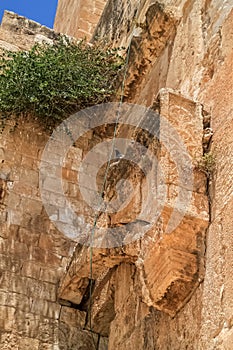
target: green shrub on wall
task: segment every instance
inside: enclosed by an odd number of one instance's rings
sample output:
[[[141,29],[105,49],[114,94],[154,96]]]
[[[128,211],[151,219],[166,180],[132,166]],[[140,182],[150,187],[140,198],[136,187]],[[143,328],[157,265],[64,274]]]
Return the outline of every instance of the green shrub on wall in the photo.
[[[89,106],[107,101],[114,93],[114,89],[116,78],[123,64],[123,60],[118,54],[118,50],[104,50],[98,47],[89,45],[84,42],[74,43],[65,38],[61,38],[52,45],[46,44],[41,45],[37,44],[28,52],[5,52],[4,56],[0,59],[0,109],[2,116],[2,121],[4,122],[13,115],[16,117],[23,114],[29,114],[34,116],[47,128],[51,129],[59,122],[71,114],[81,109]]]
[[[216,168],[216,162],[215,157],[211,152],[207,152],[209,153],[206,153],[200,158],[196,160],[196,164],[195,165],[196,169],[206,174],[207,178],[211,178]]]

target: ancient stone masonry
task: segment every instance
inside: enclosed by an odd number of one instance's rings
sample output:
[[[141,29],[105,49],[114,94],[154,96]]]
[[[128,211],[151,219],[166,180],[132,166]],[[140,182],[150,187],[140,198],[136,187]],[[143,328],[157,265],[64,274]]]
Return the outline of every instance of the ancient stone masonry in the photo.
[[[7,125],[0,139],[0,243],[1,247],[0,258],[0,349],[28,350],[57,349],[97,349],[106,349],[106,338],[100,338],[97,334],[92,335],[84,329],[86,316],[85,312],[70,307],[69,303],[61,305],[57,300],[57,290],[59,281],[64,272],[73,250],[75,243],[58,232],[51,223],[42,205],[39,189],[39,164],[41,155],[48,138],[37,124],[29,120],[21,120],[17,129],[12,133],[12,125]],[[0,30],[0,48],[12,50],[29,49],[35,42],[42,41],[51,42],[58,35],[51,30],[25,18],[6,11]],[[72,173],[68,169],[66,173],[69,178]]]
[[[48,209],[43,205],[39,185],[39,170],[41,158],[48,138],[38,125],[29,119],[21,120],[17,129],[12,133],[8,124],[1,136],[0,154],[0,349],[54,350],[88,349],[171,350],[232,350],[233,338],[233,279],[232,275],[233,257],[232,219],[233,203],[232,103],[233,99],[233,4],[231,0],[198,0],[84,1],[59,0],[55,29],[78,38],[85,36],[92,41],[99,40],[109,45],[131,47],[124,96],[128,121],[136,121],[139,114],[145,118],[133,127],[119,125],[116,137],[134,140],[121,151],[123,155],[117,162],[111,161],[103,196],[105,200],[114,202],[118,195],[126,199],[130,182],[132,186],[130,200],[121,211],[100,214],[94,237],[94,247],[91,251],[87,240],[76,241],[59,231],[53,221],[65,226],[67,222],[67,210],[64,199],[58,192],[52,172],[40,180],[47,192],[48,200],[57,203]],[[84,164],[89,152],[99,144],[112,139],[114,132],[113,124],[91,127],[94,120],[90,118],[86,133],[70,147],[62,164],[62,184],[66,197],[76,210],[79,232],[84,235],[84,221],[91,228],[95,220],[95,212],[85,200],[79,186],[79,172],[83,176],[86,193],[90,194],[91,173],[98,164],[98,152]],[[0,30],[0,48],[13,50],[28,49],[36,42],[44,40],[51,43],[57,35],[53,30],[6,11]],[[208,182],[208,194],[206,174],[194,165],[210,149],[216,162],[216,168]],[[150,212],[161,201],[165,197],[159,217],[149,230],[144,230],[150,220],[140,216],[141,212]],[[97,187],[101,189],[107,164],[100,166],[96,179]],[[147,193],[146,179],[155,184],[149,204],[145,206]],[[149,162],[136,143],[144,146],[153,156]],[[211,135],[211,145],[204,143],[203,132],[206,127]],[[132,153],[144,172],[126,160]],[[60,159],[58,146],[52,152],[53,160]],[[180,222],[169,231],[170,224],[180,218]],[[184,207],[184,199],[190,198],[189,204]],[[118,186],[121,180],[127,181],[122,185]],[[116,228],[120,234],[113,236]]]
[[[78,38],[86,38],[88,41],[91,37],[102,13],[107,0],[59,0],[58,3],[57,13],[56,15],[54,27],[56,31]]]
[[[115,338],[115,330],[122,317],[122,307],[116,306],[118,293],[122,293],[115,284],[117,279],[119,269],[127,275],[129,270],[137,281],[135,287],[133,284],[135,301],[148,314],[150,305],[174,317],[203,279],[204,273],[204,245],[206,230],[209,224],[208,205],[205,183],[205,175],[198,171],[194,171],[194,190],[188,188],[192,196],[190,208],[185,208],[186,212],[179,226],[170,234],[165,233],[166,229],[179,188],[179,180],[177,171],[165,148],[154,141],[155,143],[153,147],[160,159],[160,163],[165,173],[167,188],[167,201],[164,207],[158,223],[140,239],[128,244],[131,240],[132,231],[142,232],[144,223],[135,219],[135,205],[140,213],[140,206],[144,198],[140,199],[141,193],[145,192],[143,176],[132,176],[138,172],[132,168],[129,175],[134,186],[135,192],[131,202],[125,209],[116,214],[110,215],[109,227],[113,227],[128,223],[132,225],[127,229],[122,228],[122,234],[126,236],[123,241],[123,246],[118,248],[94,248],[92,261],[93,269],[93,277],[96,281],[93,297],[92,324],[93,330],[107,337],[110,330],[110,344]],[[202,155],[203,116],[202,106],[168,90],[164,89],[160,93],[154,105],[160,111],[160,133],[166,137],[164,118],[170,122],[185,142],[190,155],[194,158]],[[89,303],[83,301],[87,296],[90,273],[90,248],[78,246],[68,270],[59,289],[59,297],[87,308]],[[114,188],[114,181],[118,181],[118,172],[121,171],[119,178],[123,178],[126,168],[118,166],[109,177],[111,188]],[[127,332],[132,332],[136,325],[133,320],[123,337],[127,337]],[[139,141],[141,131],[133,134]],[[152,167],[150,171],[154,172],[156,168]],[[98,237],[98,228],[95,233]]]
[[[145,83],[148,82],[148,76],[152,79],[151,70],[154,64],[160,61],[160,57],[164,55],[165,50],[169,61],[172,47],[178,24],[180,20],[173,13],[164,10],[164,6],[156,2],[149,6],[140,1],[141,5],[138,9],[137,2],[118,2],[110,1],[103,14],[93,37],[93,41],[103,38],[107,43],[111,42],[114,46],[127,47],[132,37],[129,68],[125,93],[128,102],[135,101],[141,103],[139,96]],[[123,12],[125,15],[121,16]],[[162,83],[160,86],[163,87]]]
[[[30,49],[36,42],[42,43],[43,41],[51,43],[58,35],[52,30],[48,28],[26,18],[15,14],[9,11],[5,11],[2,21],[0,29],[0,47],[3,49],[7,49],[13,51],[20,50],[18,49],[26,50]]]
[[[232,240],[229,234],[232,223],[231,215],[232,201],[232,154],[230,150],[232,127],[232,94],[233,88],[232,45],[233,41],[231,23],[233,14],[231,1],[152,1],[133,2],[121,1],[115,2],[109,1],[105,8],[92,40],[100,39],[117,46],[128,46],[133,33],[129,72],[126,83],[125,100],[131,102],[157,108],[174,124],[181,119],[172,116],[183,114],[182,110],[194,111],[192,105],[198,110],[194,115],[199,115],[201,106],[189,100],[199,100],[212,115],[211,125],[204,125],[213,129],[212,148],[218,166],[209,189],[212,219],[205,247],[204,234],[208,219],[208,207],[205,195],[205,182],[203,173],[195,173],[195,205],[206,209],[197,211],[197,217],[201,216],[204,224],[197,235],[196,246],[191,254],[183,254],[182,264],[187,261],[192,272],[201,283],[196,291],[188,277],[178,272],[181,260],[175,253],[183,249],[173,250],[177,243],[185,247],[185,242],[180,239],[169,244],[169,239],[165,235],[166,248],[160,250],[160,254],[164,254],[164,261],[171,261],[170,265],[161,266],[158,275],[164,276],[161,272],[167,273],[168,278],[153,278],[157,273],[152,262],[160,261],[155,243],[151,250],[127,246],[119,251],[95,251],[93,259],[94,278],[96,278],[96,288],[93,292],[93,304],[92,321],[94,329],[101,329],[106,335],[109,328],[110,333],[109,348],[152,349],[232,349],[232,261],[233,257]],[[63,278],[59,293],[63,298],[72,299],[76,294],[80,302],[83,292],[83,281],[90,275],[86,265],[90,263],[88,248],[83,248],[75,253],[67,275]],[[194,158],[196,150],[190,138],[190,126],[181,123],[180,130]],[[165,87],[172,88],[190,98],[186,99],[176,93],[162,92],[161,107],[155,101],[160,89]],[[195,124],[195,146],[200,145],[202,136],[202,126],[199,118],[189,117],[194,122],[199,120],[199,126]],[[191,267],[195,265],[192,254],[198,257],[199,277]],[[183,308],[171,319],[166,313],[172,315],[180,301]],[[161,165],[171,164],[161,149]],[[179,299],[185,289],[184,285],[193,292],[185,296],[182,303]],[[184,234],[193,222],[193,218],[180,228]],[[204,283],[203,259],[206,248],[206,270]],[[143,264],[137,263],[139,254],[145,254]],[[169,187],[168,199],[173,196],[173,182]],[[115,261],[122,263],[109,274]],[[178,270],[171,272],[170,267],[177,266]],[[170,277],[171,288],[165,286]],[[207,114],[203,111],[204,119],[209,121]],[[169,119],[168,111],[174,111]],[[125,218],[119,218],[120,222],[125,222]],[[170,292],[163,294],[167,287]],[[197,153],[201,156],[201,146]],[[171,276],[176,276],[174,284]],[[106,319],[106,328],[102,328]],[[176,105],[174,98],[178,100]],[[188,247],[192,250],[192,244]]]

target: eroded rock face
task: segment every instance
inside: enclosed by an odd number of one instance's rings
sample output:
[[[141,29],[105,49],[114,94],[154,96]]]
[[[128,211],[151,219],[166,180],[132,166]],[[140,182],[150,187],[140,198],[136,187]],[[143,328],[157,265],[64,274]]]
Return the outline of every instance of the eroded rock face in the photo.
[[[0,349],[12,350],[28,349],[36,350],[49,349],[96,349],[99,343],[99,349],[107,349],[106,339],[92,333],[85,329],[86,319],[86,312],[74,308],[70,303],[59,304],[57,294],[57,287],[60,279],[63,275],[71,254],[75,246],[75,242],[62,235],[51,223],[43,207],[40,195],[39,184],[39,170],[40,158],[49,136],[41,128],[34,120],[26,117],[20,119],[18,127],[12,132],[14,122],[7,124],[3,132],[0,136],[0,293]],[[34,22],[6,11],[0,30],[0,48],[13,50],[28,49],[39,39],[51,42],[57,36],[53,31]],[[72,177],[73,173],[68,169],[64,171],[64,176]],[[68,164],[71,159],[67,159]]]
[[[230,149],[232,129],[232,118],[231,114],[232,106],[232,32],[230,25],[232,18],[232,1],[172,1],[158,1],[164,5],[164,11],[178,20],[174,39],[166,44],[159,57],[150,65],[148,71],[142,71],[143,79],[138,89],[132,96],[136,95],[134,102],[151,105],[155,96],[161,87],[171,87],[182,92],[185,96],[189,96],[202,102],[207,110],[211,110],[212,117],[211,126],[214,132],[212,139],[212,149],[217,161],[217,171],[214,176],[214,182],[211,186],[212,221],[207,241],[206,272],[204,284],[199,287],[197,291],[176,317],[172,320],[156,312],[152,317],[145,318],[135,331],[128,334],[129,341],[124,338],[122,342],[112,339],[114,346],[120,349],[126,346],[130,348],[161,349],[167,348],[176,349],[212,349],[217,348],[230,349],[232,322],[232,296],[232,276],[230,272],[232,263],[232,245],[229,233],[232,228],[231,212],[232,202],[232,153]],[[148,8],[148,1],[145,7],[144,16]],[[136,59],[146,60],[138,55]],[[149,46],[151,38],[147,38]],[[145,22],[142,16],[140,22]],[[122,40],[126,40],[124,34]]]
[[[13,12],[5,11],[0,28],[0,49],[6,49],[11,51],[26,50],[30,49],[34,44],[38,42],[40,43],[44,42],[48,43],[52,43],[54,39],[58,36],[54,31],[38,23],[28,19],[22,16],[17,15]]]
[[[145,312],[139,311],[135,313],[137,297],[131,292],[136,289],[138,296],[140,294],[136,280],[123,262],[130,293],[126,292],[126,303],[122,300],[122,309],[127,309],[135,324],[128,328],[126,319],[117,314],[111,324],[110,348],[122,349],[126,347],[130,349],[162,349],[166,348],[177,349],[212,349],[216,347],[230,349],[232,323],[231,319],[232,311],[231,295],[232,277],[230,273],[232,257],[230,230],[232,226],[230,210],[232,202],[231,160],[232,156],[230,149],[232,129],[231,111],[232,107],[232,32],[230,25],[232,18],[232,3],[228,1],[171,1],[157,1],[157,11],[152,18],[146,15],[150,6],[150,1],[141,2],[138,13],[135,19],[136,2],[127,8],[127,1],[116,3],[110,2],[104,13],[109,15],[107,22],[103,16],[95,32],[118,45],[128,45],[132,29],[136,27],[134,32],[131,61],[125,94],[131,102],[144,104],[148,106],[153,105],[156,96],[161,88],[166,87],[175,89],[194,100],[200,100],[207,110],[211,111],[212,117],[211,126],[214,130],[212,141],[212,148],[217,158],[217,171],[210,189],[212,206],[212,220],[207,240],[206,281],[187,299],[179,313],[172,319],[155,309],[149,311],[145,302]],[[203,218],[208,210],[201,198],[205,190],[203,174],[195,174],[195,186],[197,193],[194,203],[199,203],[201,210],[195,212]],[[152,41],[147,25],[156,27],[160,25],[166,29],[165,36],[158,30],[159,45],[156,45],[156,29]],[[202,234],[197,240],[198,251],[205,252]],[[147,288],[143,288],[143,295],[148,303],[149,298]],[[154,52],[151,56],[147,50],[154,42]],[[195,151],[195,144],[191,142],[189,152]],[[169,192],[171,196],[176,190],[172,184]],[[190,142],[188,129],[182,128]],[[153,272],[153,265],[148,262],[148,270]],[[183,231],[188,232],[188,224],[184,224]],[[128,252],[141,250],[134,246]],[[116,289],[115,294],[120,293],[122,286]],[[175,241],[171,244],[181,243],[182,239]],[[109,9],[115,6],[114,14]],[[136,264],[133,258],[130,266]],[[121,17],[122,10],[127,16]],[[163,252],[169,256],[168,250]],[[180,285],[179,292],[184,289]],[[175,262],[179,264],[178,256]],[[199,272],[203,277],[203,270]],[[164,17],[168,18],[165,24]],[[187,256],[190,262],[192,258]],[[169,164],[170,160],[165,160]]]
[[[136,219],[145,195],[145,176],[134,167],[127,168],[123,161],[112,168],[104,196],[114,199],[117,192],[115,186],[123,172],[135,185],[133,201],[126,209],[115,215],[102,215],[99,219],[99,227],[108,228],[121,227],[121,240],[126,238],[123,247],[94,249],[90,260],[90,248],[79,245],[70,261],[76,243],[64,236],[54,228],[42,206],[38,189],[38,162],[47,139],[35,125],[24,123],[15,134],[6,133],[2,136],[0,153],[1,169],[0,193],[1,199],[1,236],[0,346],[4,349],[68,349],[72,348],[93,349],[98,343],[99,349],[187,349],[232,349],[232,343],[232,202],[232,71],[232,43],[233,39],[232,26],[233,14],[231,1],[209,0],[186,1],[176,0],[162,0],[157,2],[141,1],[138,10],[136,2],[120,1],[109,1],[95,33],[114,45],[128,45],[134,27],[128,77],[126,83],[125,100],[151,107],[167,120],[181,133],[192,159],[202,154],[202,118],[206,119],[207,113],[202,110],[202,106],[194,101],[199,100],[211,114],[212,148],[216,158],[217,170],[210,184],[211,224],[205,241],[205,235],[210,214],[206,192],[206,179],[203,173],[195,170],[191,204],[179,226],[170,234],[165,233],[180,187],[175,164],[163,144],[156,142],[151,146],[164,170],[167,189],[167,200],[158,222],[144,237],[133,242],[126,225],[133,220],[133,228],[138,235],[147,223]],[[94,214],[83,200],[77,185],[77,174],[80,163],[89,150],[106,136],[112,138],[113,132],[104,128],[87,134],[71,148],[62,171],[64,191],[79,213],[93,222]],[[8,13],[0,31],[0,46],[14,50],[29,48],[35,41],[35,37],[45,36],[46,29]],[[146,141],[141,135],[121,129],[118,134]],[[83,22],[78,29],[89,34],[98,18],[94,18],[90,26]],[[90,314],[90,277],[92,277],[92,311]],[[105,168],[98,173],[97,183],[101,185]],[[54,191],[53,182],[47,182],[52,197]],[[67,215],[63,209],[58,214],[62,221]],[[148,166],[150,177],[155,169],[149,162]],[[92,335],[90,331],[90,320],[92,330],[105,336]],[[63,21],[61,10],[56,22]],[[90,171],[92,164],[88,164],[85,175]],[[165,124],[160,122],[159,126],[162,131]],[[53,33],[46,36],[53,40]],[[93,271],[90,275],[91,258]],[[205,258],[205,278],[203,283]]]
[[[181,170],[186,182],[181,186],[180,170],[171,155],[176,158],[175,154],[179,152],[179,159],[186,157],[185,152],[192,159],[203,156],[202,138],[203,132],[203,113],[202,106],[170,90],[163,89],[153,105],[159,112],[158,117],[160,121],[157,126],[159,130],[159,141],[146,132],[142,139],[142,131],[133,132],[129,128],[129,134],[139,140],[143,141],[147,138],[147,146],[155,151],[154,157],[158,157],[161,172],[151,163],[146,176],[147,180],[152,176],[157,177],[157,187],[163,172],[163,181],[166,185],[166,199],[158,219],[143,235],[143,231],[146,221],[137,219],[143,207],[145,188],[145,174],[140,174],[136,168],[131,168],[127,174],[127,165],[121,166],[119,161],[116,168],[110,168],[108,176],[111,186],[107,187],[104,194],[106,198],[114,198],[112,191],[118,181],[126,175],[133,184],[134,194],[126,208],[115,214],[108,214],[109,221],[103,220],[98,224],[108,228],[115,227],[120,228],[122,243],[117,249],[113,245],[107,248],[92,248],[85,246],[77,248],[59,290],[59,298],[81,305],[87,312],[91,301],[92,311],[87,314],[91,319],[92,329],[99,332],[105,336],[110,334],[110,348],[114,347],[117,341],[123,342],[124,336],[133,331],[135,324],[133,316],[136,306],[145,311],[145,316],[150,313],[149,308],[153,308],[174,317],[190,297],[203,279],[204,273],[204,256],[206,231],[209,224],[209,214],[208,199],[206,193],[206,177],[199,171],[194,169],[194,181],[191,185],[188,180],[189,174],[193,169],[186,168]],[[180,191],[184,191],[183,196],[190,194],[190,203],[178,212],[173,219],[181,216],[180,222],[174,225],[170,233],[166,232],[169,222],[174,214],[175,202]],[[125,307],[120,308],[121,296],[125,288],[133,288],[134,300],[130,296]],[[87,301],[90,296],[90,288],[87,282],[90,278],[94,279],[91,300]],[[183,155],[177,144],[182,141],[187,148],[183,148]],[[153,115],[144,115],[145,120],[141,120],[141,125],[146,125],[146,120]],[[123,127],[119,127],[119,135],[126,133]],[[98,237],[99,231],[98,225],[93,235]],[[136,231],[141,235],[141,239],[135,239]],[[123,276],[120,284],[119,272]],[[101,235],[105,235],[106,231],[102,230]],[[135,213],[135,204],[138,209]],[[90,276],[90,267],[93,273]],[[110,235],[108,229],[106,236]]]

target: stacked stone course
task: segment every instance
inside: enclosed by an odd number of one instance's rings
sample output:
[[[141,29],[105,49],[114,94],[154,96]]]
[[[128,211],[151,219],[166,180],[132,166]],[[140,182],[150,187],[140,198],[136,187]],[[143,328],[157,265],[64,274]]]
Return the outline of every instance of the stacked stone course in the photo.
[[[8,124],[0,137],[0,192],[1,196],[0,215],[0,349],[30,350],[95,349],[98,342],[98,349],[106,349],[106,341],[84,329],[86,321],[86,313],[71,307],[69,303],[62,305],[58,302],[57,290],[59,282],[65,270],[76,243],[61,235],[51,223],[43,207],[40,195],[39,184],[39,170],[40,158],[49,136],[41,128],[31,117],[19,120],[19,126],[12,132],[11,130],[14,122]],[[44,41],[52,43],[57,36],[55,32],[37,23],[10,12],[5,12],[0,30],[0,49],[18,50],[29,50],[34,43]],[[69,190],[70,195],[75,197],[74,188],[75,179],[71,164],[67,159],[67,169],[64,169],[64,184]]]
[[[233,5],[231,0],[180,0],[140,1],[140,7],[136,1],[94,1],[90,2],[60,0],[54,29],[79,38],[92,36],[114,46],[128,46],[133,31],[133,36],[130,59],[125,91],[125,101],[153,107],[178,127],[191,153],[197,148],[200,156],[202,150],[201,104],[211,117],[213,133],[211,149],[216,159],[217,168],[209,188],[209,204],[206,195],[206,180],[202,173],[195,174],[193,202],[187,214],[186,220],[177,231],[177,236],[164,237],[161,253],[150,235],[139,245],[127,245],[121,250],[93,251],[93,269],[96,282],[93,298],[92,322],[95,333],[93,337],[86,324],[90,316],[77,308],[87,308],[85,301],[90,275],[89,250],[82,246],[73,253],[76,244],[57,231],[50,221],[42,205],[38,185],[38,168],[41,155],[48,138],[36,124],[29,120],[22,121],[14,133],[10,133],[8,125],[1,137],[0,156],[0,222],[1,226],[0,293],[0,349],[11,349],[94,349],[95,341],[99,349],[159,350],[206,349],[231,350],[233,341],[232,276],[233,257],[232,222],[233,199],[232,170],[233,156],[232,152],[233,30]],[[51,41],[58,35],[43,26],[11,13],[6,13],[0,28],[0,47],[12,50],[28,49],[37,41]],[[88,150],[103,137],[100,130],[99,135],[90,134],[68,153],[63,173],[64,189],[70,200],[74,202],[80,213],[91,220],[93,216],[82,199],[77,184],[77,174],[79,163]],[[177,193],[176,176],[171,172],[168,181],[168,198],[171,206]],[[162,148],[161,160],[168,169],[173,169],[173,164]],[[111,220],[116,225],[126,219],[119,215]],[[162,220],[166,221],[171,209],[167,206]],[[205,232],[211,208],[211,222],[206,237]],[[46,183],[53,196],[53,181]],[[64,212],[54,213],[62,220]],[[158,103],[156,96],[164,97]],[[135,202],[140,202],[136,193]],[[161,255],[165,263],[161,265]]]

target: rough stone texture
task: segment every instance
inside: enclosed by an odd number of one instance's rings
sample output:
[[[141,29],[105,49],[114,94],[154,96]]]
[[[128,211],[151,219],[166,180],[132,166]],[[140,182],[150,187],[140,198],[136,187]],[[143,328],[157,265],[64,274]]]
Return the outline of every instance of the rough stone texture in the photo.
[[[206,277],[204,285],[202,318],[203,316],[203,322],[201,330],[201,344],[203,348],[207,346],[226,349],[232,348],[232,316],[233,312],[232,295],[232,289],[233,285],[232,272],[233,252],[232,247],[232,209],[233,205],[232,164],[233,160],[232,147],[232,131],[233,125],[232,121],[233,71],[233,65],[232,61],[233,53],[232,47],[233,33],[232,27],[233,11],[231,11],[221,28],[218,28],[218,35],[219,39],[218,44],[211,45],[209,54],[213,63],[212,79],[208,80],[206,86],[204,76],[201,82],[200,98],[211,108],[213,116],[213,127],[214,131],[213,142],[213,151],[216,155],[217,163],[217,169],[212,189],[212,221],[208,235]],[[213,52],[215,52],[215,59],[212,58]],[[205,73],[207,70],[207,64],[205,64]],[[217,91],[222,91],[218,95]]]
[[[1,166],[0,194],[1,198],[1,237],[0,344],[2,349],[57,349],[81,348],[90,349],[98,342],[100,348],[106,349],[107,337],[109,333],[109,349],[158,350],[168,349],[231,350],[233,341],[232,276],[233,257],[232,226],[233,194],[232,181],[232,142],[233,58],[232,41],[233,4],[231,0],[181,0],[139,1],[113,1],[109,0],[95,31],[95,37],[117,46],[121,45],[128,46],[132,36],[132,46],[125,92],[125,101],[152,106],[177,127],[186,141],[191,157],[201,154],[202,128],[199,115],[207,116],[200,104],[211,114],[211,126],[214,131],[211,148],[216,157],[217,169],[209,185],[209,198],[211,202],[211,222],[205,243],[205,231],[208,219],[205,177],[200,172],[195,173],[193,204],[175,234],[167,237],[163,234],[177,190],[177,178],[172,161],[161,146],[159,152],[161,165],[167,170],[166,177],[169,201],[164,209],[160,224],[140,242],[110,250],[98,249],[93,252],[93,285],[91,322],[93,331],[105,335],[99,341],[88,332],[90,314],[87,315],[87,329],[83,331],[84,313],[89,304],[90,250],[80,246],[76,249],[72,262],[68,264],[74,245],[52,227],[41,207],[38,191],[38,158],[45,142],[44,135],[29,123],[13,134],[4,134],[0,150]],[[73,160],[75,154],[80,161],[87,151],[100,140],[102,129],[96,137],[91,132],[70,151],[63,174],[66,193],[85,216],[93,220],[93,215],[84,204],[77,189],[75,172],[80,162]],[[15,34],[14,15],[8,14],[13,34],[3,28],[0,37],[0,45],[15,50],[27,47],[29,39]],[[56,27],[76,28],[75,33],[69,28],[69,34],[77,35],[77,30],[82,29],[88,37],[99,18],[93,16],[93,24],[85,29],[86,22],[78,22],[76,13],[72,18],[63,12],[67,20],[62,20],[62,10],[57,14]],[[126,211],[110,218],[101,217],[101,225],[121,225],[131,220]],[[79,311],[69,301],[61,300],[62,306],[56,302],[58,282],[62,274],[59,294],[60,298],[70,300],[85,311]],[[133,217],[137,212],[141,197],[137,186],[135,191]],[[134,170],[137,184],[143,184],[143,177]],[[71,14],[73,5],[67,2],[66,12]],[[203,282],[203,257],[205,249],[205,277]],[[161,91],[159,105],[156,97],[161,88],[170,88]],[[163,238],[160,244],[157,239],[160,234]],[[60,9],[64,8],[65,3],[59,3]]]
[[[92,35],[102,13],[107,0],[59,0],[58,3],[57,11],[54,26],[55,30],[62,33],[67,34],[78,39],[83,38],[90,39]]]
[[[17,15],[13,12],[5,11],[0,28],[0,48],[9,50],[16,51],[20,49],[25,50],[29,50],[36,42],[43,43],[41,42],[51,43],[58,35],[52,30],[38,23],[28,19],[22,16]]]
[[[99,336],[84,329],[86,321],[86,312],[78,310],[69,303],[65,305],[58,302],[57,291],[58,285],[76,243],[62,235],[51,223],[42,205],[39,188],[39,167],[41,155],[49,136],[29,117],[20,120],[18,128],[12,132],[14,121],[8,123],[0,139],[0,348],[6,350],[39,350],[96,349],[99,342],[99,349],[106,349],[106,339],[98,341]],[[27,50],[39,39],[51,43],[57,35],[51,30],[25,18],[6,11],[0,29],[0,45],[2,49],[18,50],[23,49]],[[69,166],[69,159],[67,159],[68,168],[65,172],[64,180],[71,184],[73,180],[73,174]]]
[[[139,30],[134,28],[133,47],[137,42],[136,49],[132,51],[131,58],[136,64],[129,67],[130,73],[127,80],[126,97],[132,102],[145,104],[150,106],[161,87],[166,87],[181,91],[182,94],[200,102],[211,112],[212,119],[211,123],[214,133],[212,140],[212,149],[217,161],[217,169],[210,185],[211,205],[211,223],[207,239],[205,280],[186,305],[173,320],[155,311],[151,314],[157,315],[146,318],[142,317],[142,328],[137,328],[125,337],[121,343],[117,337],[110,336],[110,348],[114,347],[119,349],[132,346],[133,349],[232,349],[232,260],[233,256],[231,235],[232,229],[232,140],[232,96],[233,87],[232,44],[233,38],[231,22],[233,18],[232,1],[204,0],[191,1],[166,0],[156,2],[161,5],[154,17],[148,24],[149,1],[141,2],[142,7],[138,14]],[[151,39],[149,30],[154,20],[157,24],[159,14],[163,13],[169,17],[171,34],[175,17],[176,27],[171,40],[165,41],[162,52],[156,58],[156,47],[153,61],[144,48],[151,48]],[[110,20],[102,17],[100,24],[96,31],[104,37],[112,27],[118,29],[108,38],[118,45],[124,42],[128,43],[130,38],[130,31],[125,35],[127,31],[126,24],[121,28],[123,35],[119,36],[119,26],[123,21],[119,16],[113,27],[107,25],[117,18],[112,14]],[[119,13],[123,6],[127,8],[127,1],[118,3]],[[132,31],[134,26],[131,21],[132,17],[132,12],[129,16]],[[113,322],[112,335],[117,324]],[[140,74],[137,69],[142,63]],[[149,64],[143,64],[148,58]],[[133,94],[129,93],[133,85]],[[122,319],[119,324],[126,324]]]
[[[4,155],[0,173],[1,179],[1,235],[0,312],[0,330],[1,334],[0,347],[4,349],[85,349],[94,349],[91,333],[84,331],[86,312],[74,309],[71,305],[62,306],[58,303],[57,294],[57,285],[64,271],[75,243],[66,238],[55,229],[43,209],[38,187],[38,154],[41,154],[47,139],[41,129],[30,122],[22,122],[16,131],[10,134],[7,126],[1,138],[1,145]],[[26,143],[30,141],[30,149]],[[6,340],[8,334],[10,341]]]
[[[76,249],[71,262],[63,279],[58,292],[60,298],[80,305],[89,312],[89,304],[85,301],[89,295],[89,278],[95,280],[91,299],[92,305],[91,319],[92,329],[96,332],[108,337],[110,329],[110,349],[116,346],[126,346],[125,340],[128,336],[128,332],[133,332],[137,324],[132,313],[137,306],[140,310],[136,317],[140,320],[146,316],[140,312],[149,313],[150,306],[174,317],[187,301],[203,279],[204,271],[204,245],[206,230],[209,223],[209,214],[208,201],[205,188],[206,180],[202,173],[195,170],[193,190],[187,182],[185,191],[190,192],[192,196],[190,208],[180,209],[181,222],[175,226],[171,233],[166,233],[166,228],[173,212],[174,204],[177,194],[181,190],[177,168],[172,161],[165,145],[173,127],[176,132],[182,139],[188,150],[191,159],[202,156],[203,114],[202,106],[175,93],[168,89],[162,89],[152,108],[157,108],[160,113],[159,119],[160,141],[148,138],[139,130],[133,132],[137,141],[142,134],[149,143],[149,148],[154,148],[155,154],[159,159],[164,177],[164,182],[167,186],[167,197],[158,221],[141,238],[134,241],[132,237],[136,229],[141,233],[146,221],[137,220],[137,216],[141,212],[144,199],[140,194],[145,192],[144,176],[140,175],[136,168],[129,168],[129,173],[123,160],[115,169],[110,167],[109,176],[109,185],[104,194],[105,198],[113,198],[112,190],[118,181],[125,176],[133,183],[134,195],[125,210],[120,211],[116,214],[109,214],[109,221],[100,220],[99,226],[104,225],[111,227],[120,226],[123,237],[123,246],[116,248],[93,248],[92,254],[89,247],[79,245]],[[126,298],[127,302],[125,306],[120,306],[125,288],[130,288],[135,292],[132,301],[130,293]],[[150,121],[151,115],[146,113],[144,119],[140,119],[142,126]],[[147,177],[154,176],[158,171],[152,165]],[[104,235],[104,230],[97,227],[95,231],[95,236]],[[173,148],[169,152],[179,152],[175,144],[171,142]],[[167,130],[165,119],[170,122],[170,126]],[[120,128],[118,137],[126,131]],[[129,119],[136,116],[133,109]],[[132,223],[130,227],[123,226],[128,222]],[[90,265],[92,265],[92,274],[90,277]],[[117,276],[120,270],[123,277]],[[188,173],[191,169],[182,169]],[[185,153],[178,156],[185,158]],[[138,210],[135,214],[135,203]],[[134,282],[131,286],[131,278]]]

